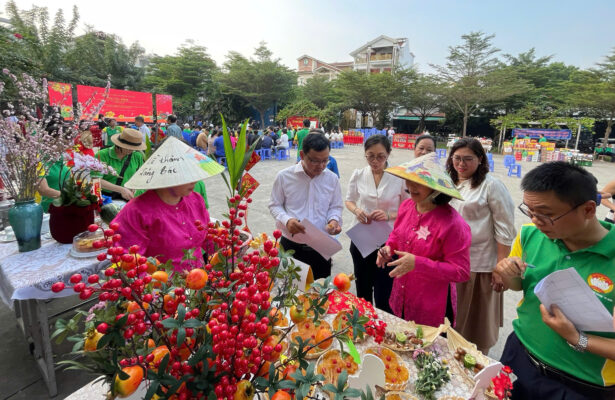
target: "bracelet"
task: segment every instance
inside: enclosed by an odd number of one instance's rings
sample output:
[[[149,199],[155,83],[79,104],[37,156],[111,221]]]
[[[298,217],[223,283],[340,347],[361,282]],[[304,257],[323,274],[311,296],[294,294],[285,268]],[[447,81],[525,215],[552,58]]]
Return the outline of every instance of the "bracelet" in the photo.
[[[588,338],[584,333],[584,332],[579,331],[579,339],[577,344],[575,345],[568,343],[571,348],[578,352],[584,353],[587,349],[588,343]]]

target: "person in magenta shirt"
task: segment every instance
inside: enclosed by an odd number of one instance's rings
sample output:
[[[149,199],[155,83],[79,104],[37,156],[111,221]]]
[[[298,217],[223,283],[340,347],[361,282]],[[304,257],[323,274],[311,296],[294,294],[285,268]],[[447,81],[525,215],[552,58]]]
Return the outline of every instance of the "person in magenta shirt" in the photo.
[[[125,185],[133,189],[148,189],[145,193],[131,200],[114,219],[120,226],[118,232],[122,236],[120,245],[126,248],[132,245],[138,245],[140,254],[146,257],[157,257],[159,261],[164,262],[171,259],[176,271],[190,270],[204,265],[204,253],[211,246],[207,239],[207,226],[210,218],[202,196],[193,190],[197,182],[209,176],[187,152],[191,150],[187,145],[174,138],[168,138],[161,146],[144,164]],[[195,260],[184,260],[184,250],[192,249]],[[204,228],[199,230],[198,224]]]
[[[386,266],[395,267],[389,274],[394,278],[393,287],[389,301],[393,313],[397,316],[423,325],[438,326],[444,322],[446,316],[453,325],[456,312],[456,292],[455,283],[467,281],[470,276],[470,257],[471,233],[469,226],[457,212],[448,203],[452,197],[461,199],[450,178],[439,164],[435,153],[429,153],[410,162],[384,170],[406,180],[406,185],[410,198],[401,203],[393,229],[384,247],[378,252],[377,265],[382,268]]]

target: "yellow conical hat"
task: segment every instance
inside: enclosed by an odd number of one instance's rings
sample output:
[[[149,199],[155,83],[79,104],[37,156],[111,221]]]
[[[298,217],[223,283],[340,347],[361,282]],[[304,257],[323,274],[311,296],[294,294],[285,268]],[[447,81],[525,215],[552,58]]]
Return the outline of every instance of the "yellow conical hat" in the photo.
[[[463,200],[462,196],[455,187],[452,180],[448,174],[440,164],[436,153],[432,152],[397,166],[387,168],[385,171],[406,180],[414,182],[430,188],[434,190],[458,199]]]

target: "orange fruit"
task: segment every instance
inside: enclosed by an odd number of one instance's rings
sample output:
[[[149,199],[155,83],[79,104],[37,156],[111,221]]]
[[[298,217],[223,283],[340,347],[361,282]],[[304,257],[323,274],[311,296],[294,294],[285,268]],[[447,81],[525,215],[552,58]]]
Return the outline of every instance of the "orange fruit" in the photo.
[[[213,266],[214,266],[220,263],[220,258],[218,253],[216,252],[210,259],[209,263]]]
[[[149,338],[151,339],[148,339],[147,344],[147,348],[150,349],[154,348],[155,347],[155,343],[153,339]]]
[[[234,395],[234,400],[252,400],[255,394],[255,390],[252,384],[249,380],[242,380],[238,382],[236,391]]]
[[[129,375],[129,378],[125,380],[120,379],[118,374],[115,376],[114,385],[114,390],[118,397],[123,398],[127,397],[136,391],[140,384],[143,379],[144,373],[142,367],[138,366],[131,366],[123,368],[122,367],[122,371]]]
[[[86,352],[95,351],[97,348],[97,344],[100,339],[103,335],[103,334],[95,330],[92,330],[87,333],[86,338],[84,342],[84,351]]]
[[[161,283],[166,283],[168,280],[168,274],[164,271],[157,271],[152,274],[151,273],[152,279],[157,282],[154,282],[154,286],[159,287]]]
[[[344,273],[340,273],[335,276],[335,277],[333,281],[334,285],[337,287],[339,291],[346,292],[350,289],[351,284],[351,280],[349,276]]]
[[[291,395],[287,392],[283,390],[278,390],[271,398],[271,400],[291,400]]]
[[[165,355],[169,353],[169,349],[165,346],[158,346],[150,353],[154,355],[154,359],[152,361],[150,365],[153,368],[156,362],[157,362],[161,361],[164,357]]]
[[[155,258],[154,257],[150,257],[147,262],[146,264],[148,268],[147,271],[147,273],[152,274],[157,271],[158,267],[161,263]],[[151,263],[150,260],[153,260]]]
[[[318,343],[318,347],[322,349],[326,349],[330,347],[331,346],[333,341],[332,334],[331,330],[326,327],[322,327],[317,330],[315,338],[315,342]]]
[[[208,280],[208,276],[205,270],[200,268],[196,268],[191,270],[188,274],[186,278],[186,286],[190,289],[195,290],[199,290],[203,288]]]

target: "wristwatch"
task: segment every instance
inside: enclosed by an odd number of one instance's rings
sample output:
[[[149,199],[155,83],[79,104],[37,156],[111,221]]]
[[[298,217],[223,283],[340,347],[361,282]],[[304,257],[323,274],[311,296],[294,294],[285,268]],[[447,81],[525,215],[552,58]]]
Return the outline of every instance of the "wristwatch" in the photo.
[[[576,345],[571,345],[573,344],[568,343],[570,347],[571,347],[576,351],[580,352],[584,352],[587,350],[588,342],[588,338],[583,332],[579,331],[579,339]]]

